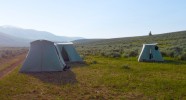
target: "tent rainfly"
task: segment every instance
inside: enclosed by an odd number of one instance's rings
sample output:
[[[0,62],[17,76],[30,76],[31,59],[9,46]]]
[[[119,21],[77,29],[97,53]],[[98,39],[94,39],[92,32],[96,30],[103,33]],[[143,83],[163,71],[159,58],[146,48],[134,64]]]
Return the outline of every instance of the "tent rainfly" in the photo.
[[[81,62],[82,60],[76,51],[73,45],[73,43],[57,43],[45,40],[37,40],[30,43],[30,47],[29,52],[23,64],[21,70],[20,68],[20,72],[35,72],[52,71],[63,71],[66,67],[65,61],[66,62]]]
[[[139,62],[147,61],[148,62],[152,61],[157,62],[155,61],[159,62],[164,61],[160,52],[159,53],[159,49],[157,45],[158,44],[143,44],[143,47],[138,59]]]

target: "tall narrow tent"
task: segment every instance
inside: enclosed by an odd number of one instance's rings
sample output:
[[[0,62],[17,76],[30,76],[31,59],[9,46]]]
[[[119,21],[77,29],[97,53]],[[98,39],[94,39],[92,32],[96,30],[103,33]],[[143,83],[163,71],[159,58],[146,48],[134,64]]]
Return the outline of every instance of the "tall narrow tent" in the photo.
[[[159,62],[164,61],[162,56],[159,50],[159,46],[158,48],[157,44],[143,44],[143,47],[139,56],[138,60],[139,62],[148,61],[146,62],[151,61],[156,61],[154,62],[158,61],[157,62],[161,61]]]
[[[79,62],[83,61],[75,49],[73,45],[73,43],[55,43],[55,44],[58,49],[58,50],[60,53],[62,57],[65,62]]]
[[[55,44],[59,44],[57,43],[45,40],[37,40],[32,42],[31,41],[29,52],[23,64],[21,70],[20,68],[20,72],[35,72],[52,71],[63,71],[63,70],[66,66],[62,53],[66,54],[66,55],[69,59],[73,58],[74,54],[73,56],[72,50],[70,49],[65,49],[65,50],[63,53],[58,46]],[[74,48],[71,43],[71,47],[72,47],[74,51],[76,49]],[[69,57],[69,55],[70,53],[71,55],[71,57]],[[70,50],[71,50],[71,51],[67,51]],[[69,54],[68,53],[69,52],[70,52]],[[72,61],[74,61],[73,59]]]

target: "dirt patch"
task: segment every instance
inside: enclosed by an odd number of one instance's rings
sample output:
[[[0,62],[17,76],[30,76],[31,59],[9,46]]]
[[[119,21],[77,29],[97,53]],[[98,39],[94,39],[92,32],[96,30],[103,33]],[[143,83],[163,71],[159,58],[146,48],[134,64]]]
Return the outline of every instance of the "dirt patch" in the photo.
[[[25,58],[25,54],[22,54],[20,55],[15,58],[16,57],[13,58],[1,60],[0,65],[1,66],[2,66],[7,63],[11,61],[12,60],[17,59],[19,60],[17,60],[14,62],[13,62],[8,66],[4,69],[0,71],[0,79],[4,76],[11,72],[12,71],[19,65],[23,62]]]

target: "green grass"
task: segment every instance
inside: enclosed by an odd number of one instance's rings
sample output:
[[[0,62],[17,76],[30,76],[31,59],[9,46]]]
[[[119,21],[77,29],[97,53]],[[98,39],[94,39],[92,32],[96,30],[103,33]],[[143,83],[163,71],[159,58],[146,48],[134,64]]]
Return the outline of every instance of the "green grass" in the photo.
[[[167,61],[163,63],[153,63],[137,62],[137,58],[107,58],[95,56],[85,56],[86,65],[79,64],[77,65],[72,65],[71,71],[52,73],[24,74],[18,72],[20,66],[14,71],[2,79],[0,81],[0,100],[9,99],[70,99],[82,99],[80,100],[89,99],[97,99],[101,100],[108,99],[182,99],[182,100],[186,99],[186,62],[182,61],[178,61],[167,57]]]

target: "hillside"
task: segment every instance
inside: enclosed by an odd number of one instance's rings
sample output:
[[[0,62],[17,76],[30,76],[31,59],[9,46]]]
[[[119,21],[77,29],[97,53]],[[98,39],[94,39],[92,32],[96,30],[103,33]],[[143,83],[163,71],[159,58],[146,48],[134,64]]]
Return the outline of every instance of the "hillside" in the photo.
[[[74,40],[73,43],[78,44],[86,44],[96,42],[104,40],[102,39],[81,39],[77,40]]]
[[[1,26],[0,28],[0,32],[16,37],[22,38],[33,41],[34,40],[41,39],[45,39],[53,41],[71,41],[79,39],[84,39],[81,37],[69,37],[61,36],[57,36],[52,33],[44,31],[39,31],[31,29],[25,29],[19,28],[12,26]]]
[[[178,57],[186,54],[186,31],[178,31],[180,32],[175,32],[159,34],[158,35],[146,36],[131,37],[121,38],[110,39],[94,40],[86,40],[74,41],[79,52],[83,54],[84,55],[100,55],[110,57],[127,57],[134,56],[134,57],[138,56],[141,50],[143,44],[148,43],[158,43],[159,48],[160,46],[160,51],[162,52],[163,56]]]
[[[19,47],[28,46],[29,44],[29,40],[21,38],[16,37],[6,34],[0,32],[0,47]]]

